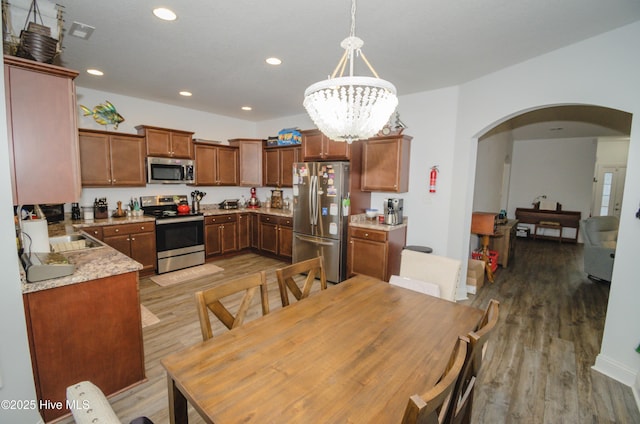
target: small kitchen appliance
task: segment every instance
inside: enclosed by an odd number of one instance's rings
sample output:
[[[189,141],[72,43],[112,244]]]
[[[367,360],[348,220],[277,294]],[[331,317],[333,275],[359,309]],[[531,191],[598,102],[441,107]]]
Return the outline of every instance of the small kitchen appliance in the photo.
[[[190,184],[195,182],[195,170],[194,161],[189,159],[166,158],[152,157],[147,157],[147,182],[150,184],[158,183],[165,184]]]
[[[257,197],[256,194],[256,189],[257,188],[253,187],[250,189],[251,197],[250,199],[249,199],[247,207],[253,209],[259,208],[260,206],[260,202]]]
[[[403,223],[403,199],[395,198],[384,199],[383,205],[385,218],[384,223],[388,225],[397,225]]]
[[[225,199],[218,205],[220,209],[230,210],[239,208],[239,199]]]

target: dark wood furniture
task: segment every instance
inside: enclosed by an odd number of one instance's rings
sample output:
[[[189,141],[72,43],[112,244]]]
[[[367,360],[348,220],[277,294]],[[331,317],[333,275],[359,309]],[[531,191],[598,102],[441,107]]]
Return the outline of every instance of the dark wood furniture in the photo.
[[[260,423],[277,422],[326,423],[330,422],[395,423],[401,421],[408,397],[436,384],[449,360],[450,354],[460,335],[474,330],[482,314],[481,310],[390,285],[373,277],[357,276],[255,320],[206,342],[199,343],[163,358],[161,362],[167,372],[170,419],[172,423],[187,423],[187,401],[208,422],[220,424],[252,421]]]
[[[286,217],[281,217],[273,215],[260,215],[259,222],[259,244],[261,253],[267,253],[288,259],[292,258],[293,227],[292,218]]]
[[[209,314],[209,310],[229,329],[237,328],[243,324],[246,315],[258,290],[260,294],[263,316],[269,313],[268,293],[266,275],[265,270],[257,273],[247,275],[202,291],[195,292],[196,305],[202,333],[203,341],[211,339],[213,335]],[[241,292],[244,292],[242,299],[238,308],[234,308],[235,315],[221,303],[221,299],[223,299]]]
[[[205,239],[205,253],[206,257],[214,256],[237,251],[238,249],[238,243],[237,214],[231,213],[232,214],[206,216],[204,225]]]
[[[259,187],[263,185],[263,151],[264,141],[260,139],[229,139],[230,145],[239,148],[239,186]]]
[[[240,176],[239,169],[239,153],[238,148],[234,147],[209,144],[205,143],[194,143],[195,169],[195,186],[238,186]]]
[[[81,194],[80,167],[78,145],[76,97],[74,79],[79,73],[60,67],[4,55],[5,96],[7,111],[7,126],[9,145],[9,161],[14,205],[21,204],[31,204],[77,202]]]
[[[145,125],[140,125],[135,127],[139,134],[145,136],[146,140],[147,156],[182,158],[193,158],[194,150],[192,137],[194,133],[187,131],[154,127]]]
[[[412,137],[405,135],[398,135],[394,136],[372,138],[362,142],[357,142],[362,144],[362,190],[403,193],[408,191],[409,181],[410,148]]]
[[[326,137],[323,133],[316,129],[301,131],[302,137],[302,161],[308,162],[317,161],[349,161],[352,157],[352,144],[334,141]]]
[[[495,236],[490,238],[488,249],[498,251],[498,264],[505,268],[507,267],[510,260],[513,260],[515,249],[516,231],[518,220],[516,219],[510,219],[504,223],[496,225]]]
[[[533,208],[517,208],[515,214],[520,223],[533,224],[533,230],[528,237],[533,238],[544,238],[562,241],[577,243],[579,228],[579,224],[581,217],[581,212],[577,211],[549,210],[544,210]],[[538,234],[538,228],[553,228],[560,231],[560,236],[550,236],[542,234]],[[575,237],[566,237],[563,228],[570,228],[575,230]],[[552,227],[547,226],[549,222],[554,222],[559,224]]]
[[[293,294],[296,300],[300,300],[308,297],[311,292],[312,287],[317,278],[321,290],[327,289],[327,283],[323,259],[322,255],[318,257],[295,263],[286,267],[277,269],[276,274],[281,298],[282,306],[285,307],[290,304],[289,295],[289,291]],[[293,278],[301,276],[299,274],[306,274],[302,288],[299,287],[297,281]]]
[[[264,148],[263,165],[263,185],[269,187],[293,187],[293,163],[301,161],[301,146],[274,146]]]
[[[39,401],[40,413],[46,423],[69,413],[66,407],[66,387],[81,381],[90,380],[108,396],[121,392],[130,387],[145,380],[145,371],[137,271],[61,287],[28,293],[23,296],[36,391]],[[59,409],[45,406],[44,402],[59,402],[63,407]]]
[[[143,223],[135,223],[105,226],[101,228],[102,236],[102,240],[107,244],[143,265],[143,269],[139,272],[144,275],[154,273],[156,266],[156,255],[155,222],[145,222]],[[89,234],[93,235],[90,230]],[[94,228],[89,229],[94,231]]]
[[[146,186],[145,157],[145,140],[144,136],[87,129],[79,129],[80,162],[82,185],[84,187],[131,186]]]
[[[388,282],[392,275],[399,275],[402,248],[406,245],[406,226],[389,227],[389,231],[350,226],[348,232],[347,261],[347,277],[362,274],[371,276]]]

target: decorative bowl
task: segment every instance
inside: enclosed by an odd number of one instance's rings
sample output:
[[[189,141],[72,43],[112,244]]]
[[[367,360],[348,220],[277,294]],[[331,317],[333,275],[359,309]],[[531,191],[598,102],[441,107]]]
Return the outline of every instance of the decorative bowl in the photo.
[[[378,210],[376,209],[366,209],[365,213],[366,217],[370,219],[374,219],[378,214]]]

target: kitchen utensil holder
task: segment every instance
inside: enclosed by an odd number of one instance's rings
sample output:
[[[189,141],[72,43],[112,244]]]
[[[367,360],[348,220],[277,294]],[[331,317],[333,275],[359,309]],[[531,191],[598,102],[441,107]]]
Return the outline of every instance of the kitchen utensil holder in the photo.
[[[104,205],[106,206],[94,206],[94,215],[95,219],[104,219],[108,218],[108,206]]]

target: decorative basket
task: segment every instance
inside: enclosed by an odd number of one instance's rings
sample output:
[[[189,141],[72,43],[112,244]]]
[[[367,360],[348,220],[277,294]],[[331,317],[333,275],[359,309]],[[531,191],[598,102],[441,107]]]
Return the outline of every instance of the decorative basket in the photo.
[[[17,49],[16,56],[44,63],[52,63],[57,53],[58,40],[51,37],[51,29],[43,24],[38,24],[35,20],[39,17],[42,23],[42,18],[36,0],[33,0],[25,24],[25,29],[22,30],[20,36],[20,43]],[[33,14],[33,21],[29,22],[30,15]]]

